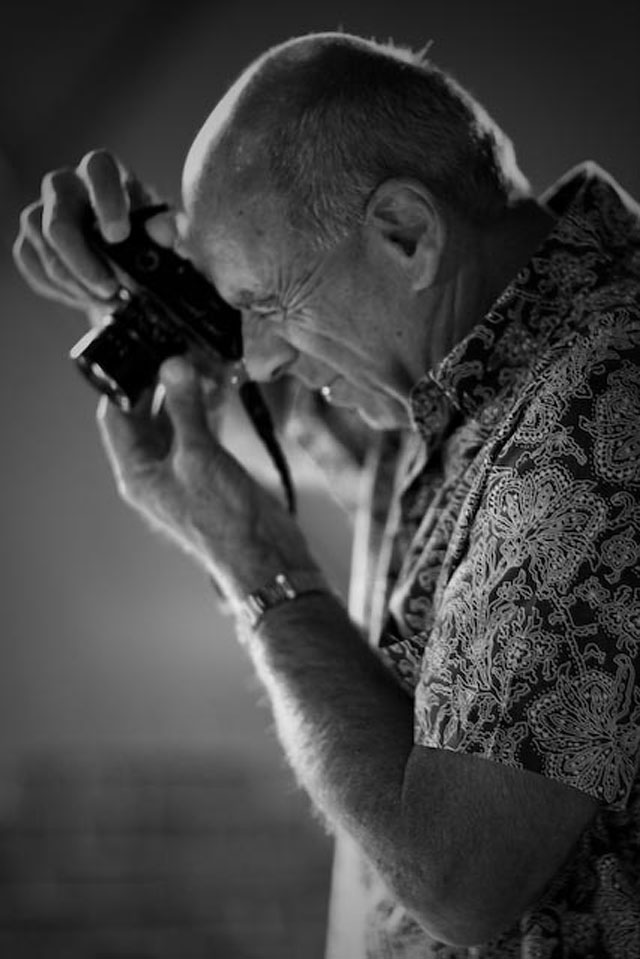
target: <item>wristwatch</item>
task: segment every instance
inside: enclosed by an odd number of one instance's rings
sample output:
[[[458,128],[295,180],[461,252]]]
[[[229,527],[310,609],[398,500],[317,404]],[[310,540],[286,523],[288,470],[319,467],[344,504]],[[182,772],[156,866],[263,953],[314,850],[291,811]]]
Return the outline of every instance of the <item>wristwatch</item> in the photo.
[[[271,580],[256,591],[249,594],[240,604],[237,611],[243,622],[251,629],[255,630],[267,612],[271,609],[283,603],[291,601],[302,595],[331,591],[324,576],[320,573],[315,571],[300,571],[302,572],[279,573]]]

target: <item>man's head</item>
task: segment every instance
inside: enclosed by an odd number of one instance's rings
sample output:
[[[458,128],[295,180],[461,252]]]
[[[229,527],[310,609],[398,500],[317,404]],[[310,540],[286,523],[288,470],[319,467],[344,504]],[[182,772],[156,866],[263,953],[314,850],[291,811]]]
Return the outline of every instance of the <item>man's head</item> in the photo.
[[[437,356],[429,349],[428,323],[434,291],[452,269],[451,250],[467,245],[459,238],[492,229],[529,190],[516,165],[510,143],[472,98],[419,54],[342,34],[317,34],[295,39],[266,52],[243,73],[208,119],[191,148],[184,170],[183,190],[191,250],[228,300],[242,309],[248,362],[260,379],[290,371],[313,388],[331,382],[337,402],[358,407],[369,422],[384,427],[406,422],[407,396],[414,381]]]

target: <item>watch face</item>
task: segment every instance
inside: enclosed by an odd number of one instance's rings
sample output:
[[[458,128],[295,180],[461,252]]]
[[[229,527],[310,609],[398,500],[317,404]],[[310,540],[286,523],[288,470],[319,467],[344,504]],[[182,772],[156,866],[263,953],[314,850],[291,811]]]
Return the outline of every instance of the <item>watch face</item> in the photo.
[[[331,592],[321,573],[310,571],[287,575],[283,573],[277,574],[274,580],[247,596],[240,608],[240,613],[251,628],[255,628],[268,610],[282,603],[295,598],[306,593],[317,592]]]

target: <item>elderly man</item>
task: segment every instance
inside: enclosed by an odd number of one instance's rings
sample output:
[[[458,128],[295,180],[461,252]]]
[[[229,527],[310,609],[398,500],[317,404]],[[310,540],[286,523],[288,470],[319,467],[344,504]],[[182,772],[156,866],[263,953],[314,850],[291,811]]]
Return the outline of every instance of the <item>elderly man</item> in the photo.
[[[145,401],[128,416],[102,401],[98,417],[122,497],[191,552],[216,580],[238,618],[239,633],[267,691],[284,749],[300,781],[339,841],[328,946],[331,958],[448,956],[640,956],[640,795],[637,784],[640,696],[636,675],[640,637],[640,442],[639,308],[640,226],[637,207],[601,170],[589,164],[574,171],[542,199],[533,199],[507,139],[471,97],[420,55],[341,34],[318,34],[286,42],[252,63],[217,106],[195,140],[185,165],[179,242],[228,302],[242,310],[246,368],[255,380],[292,377],[339,409],[359,411],[368,438],[354,561],[353,608],[348,612],[331,592],[294,520],[216,441],[198,374],[185,358],[170,358],[160,370],[166,403],[159,414]],[[117,290],[113,274],[88,248],[81,229],[90,207],[107,240],[123,239],[140,190],[107,152],[95,151],[79,167],[46,176],[41,199],[25,211],[15,259],[33,288],[74,305],[101,310]],[[171,220],[162,217],[149,228],[161,242],[172,243]],[[246,624],[251,596],[261,599],[262,616]]]

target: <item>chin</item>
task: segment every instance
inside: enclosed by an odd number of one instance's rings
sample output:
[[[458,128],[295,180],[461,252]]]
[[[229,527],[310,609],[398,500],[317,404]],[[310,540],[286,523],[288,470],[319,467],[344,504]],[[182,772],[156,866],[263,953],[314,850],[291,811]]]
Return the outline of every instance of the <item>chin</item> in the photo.
[[[334,407],[342,407],[356,412],[366,425],[371,429],[379,431],[385,431],[411,428],[411,421],[408,408],[393,396],[381,391],[370,390],[363,387],[350,384],[348,389],[340,388],[343,384],[339,384],[330,402]]]

